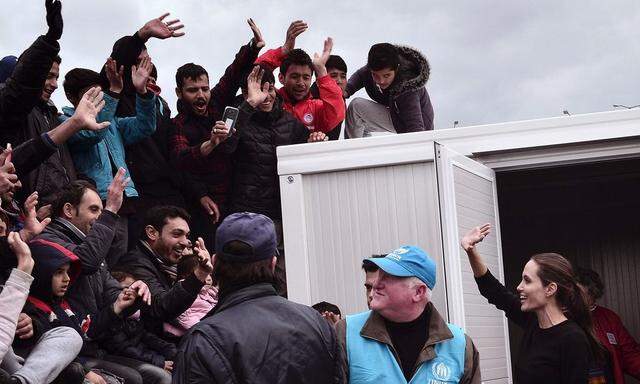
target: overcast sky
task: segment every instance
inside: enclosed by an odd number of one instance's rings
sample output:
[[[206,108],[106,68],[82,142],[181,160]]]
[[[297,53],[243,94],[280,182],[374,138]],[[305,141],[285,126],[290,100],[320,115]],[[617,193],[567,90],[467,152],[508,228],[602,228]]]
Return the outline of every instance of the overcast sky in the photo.
[[[294,18],[308,21],[309,30],[299,38],[297,46],[311,53],[321,50],[323,39],[328,35],[335,39],[334,53],[343,56],[351,72],[364,64],[369,47],[376,42],[389,42],[413,46],[425,54],[431,65],[431,77],[427,85],[434,106],[437,129],[451,127],[455,119],[463,126],[557,116],[565,109],[574,114],[611,110],[613,104],[640,105],[640,0],[515,1],[511,0],[373,1],[335,1],[311,2],[296,0],[279,1],[107,0],[63,0],[64,32],[61,42],[62,75],[76,66],[99,70],[110,52],[114,40],[126,34],[132,34],[148,20],[167,11],[184,22],[187,35],[178,39],[149,41],[149,51],[158,68],[162,93],[175,111],[175,71],[182,64],[191,61],[202,65],[208,70],[213,87],[241,44],[245,44],[252,36],[245,19],[252,16],[261,28],[269,48],[281,45],[288,25]],[[3,9],[0,26],[0,56],[20,53],[39,35],[46,31],[44,0],[2,0]],[[52,97],[59,107],[69,105],[61,88]]]

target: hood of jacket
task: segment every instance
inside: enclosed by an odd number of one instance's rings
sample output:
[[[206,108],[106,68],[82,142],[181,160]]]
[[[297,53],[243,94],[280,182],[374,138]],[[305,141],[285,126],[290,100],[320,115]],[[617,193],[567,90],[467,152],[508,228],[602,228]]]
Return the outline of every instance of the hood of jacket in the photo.
[[[400,65],[394,82],[389,90],[389,96],[393,99],[406,92],[415,90],[424,87],[428,80],[430,75],[430,67],[429,63],[424,55],[416,49],[406,46],[396,45],[399,52],[400,60]]]
[[[79,258],[72,252],[57,243],[42,239],[37,239],[30,242],[29,244],[35,264],[33,270],[34,281],[31,287],[30,294],[48,303],[52,298],[52,278],[55,272],[62,266],[68,263],[70,264],[69,275],[71,285],[76,280],[80,273],[81,267]]]

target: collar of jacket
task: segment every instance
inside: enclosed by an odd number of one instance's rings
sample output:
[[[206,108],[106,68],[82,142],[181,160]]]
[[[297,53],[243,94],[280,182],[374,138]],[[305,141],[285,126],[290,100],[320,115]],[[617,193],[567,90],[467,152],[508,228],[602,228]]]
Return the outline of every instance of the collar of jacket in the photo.
[[[417,359],[414,370],[424,362],[431,360],[436,357],[434,345],[454,337],[444,320],[430,301],[425,309],[430,311],[428,334],[428,338],[420,352]],[[371,314],[359,334],[363,337],[368,338],[388,345],[400,366],[400,361],[396,350],[392,343],[391,338],[386,327],[384,318],[376,312],[372,310]]]
[[[74,243],[79,244],[85,241],[86,235],[74,225],[66,219],[60,217],[56,217],[49,225],[56,229],[57,229],[67,234],[72,239]]]
[[[220,292],[218,303],[214,309],[204,317],[209,317],[226,309],[240,304],[246,301],[267,296],[277,296],[277,292],[271,283],[259,283],[245,286],[235,290],[232,288],[227,289],[226,292]]]

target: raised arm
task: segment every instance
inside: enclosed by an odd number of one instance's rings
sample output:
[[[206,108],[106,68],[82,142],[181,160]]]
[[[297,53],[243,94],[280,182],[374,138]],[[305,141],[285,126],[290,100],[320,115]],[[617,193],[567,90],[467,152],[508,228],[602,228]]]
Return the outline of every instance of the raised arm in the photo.
[[[359,69],[349,77],[345,91],[345,98],[348,98],[355,93],[364,87],[367,76],[371,76],[370,72],[367,66],[364,66]]]
[[[295,48],[295,42],[297,37],[305,31],[307,30],[308,26],[303,20],[297,20],[292,22],[287,30],[284,42],[282,46],[275,49],[271,49],[256,59],[255,63],[263,66],[272,70],[272,71],[279,67],[284,59],[288,54],[292,50]]]
[[[211,96],[209,104],[210,108],[210,113],[214,113],[214,119],[220,119],[223,111],[225,107],[232,104],[242,81],[242,77],[250,70],[260,50],[265,45],[259,30],[251,18],[249,24],[252,30],[254,36],[250,43],[242,46],[236,55],[234,60],[226,69],[224,74],[216,85],[211,91]]]
[[[12,74],[5,83],[5,87],[0,90],[0,115],[4,121],[6,115],[27,115],[40,99],[47,76],[60,49],[58,42],[62,34],[63,26],[63,21],[61,13],[61,0],[45,0],[46,18],[49,29],[46,35],[39,37],[21,56]]]
[[[322,107],[318,109],[317,120],[314,126],[316,131],[329,132],[344,120],[345,116],[345,105],[342,91],[332,78],[327,74],[326,63],[331,53],[333,46],[333,40],[329,36],[324,43],[322,54],[315,53],[313,60],[314,69],[319,92],[319,98],[322,103]]]
[[[131,72],[133,84],[136,90],[136,117],[117,118],[117,128],[121,133],[125,145],[129,145],[141,140],[153,134],[156,129],[156,98],[154,94],[147,91],[146,85],[153,67],[150,57],[146,57],[141,60],[139,65],[132,66]]]
[[[519,297],[510,291],[491,274],[475,246],[489,235],[491,228],[490,224],[485,224],[474,228],[462,237],[461,242],[461,246],[467,253],[470,265],[480,292],[488,301],[499,309],[505,312],[506,316],[520,326],[524,327],[529,320],[530,316],[521,311]]]

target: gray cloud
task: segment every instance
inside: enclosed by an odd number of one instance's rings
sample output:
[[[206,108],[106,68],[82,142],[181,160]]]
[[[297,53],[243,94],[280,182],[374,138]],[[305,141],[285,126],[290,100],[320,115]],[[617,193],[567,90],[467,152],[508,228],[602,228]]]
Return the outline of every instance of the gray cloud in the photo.
[[[298,45],[311,53],[320,50],[325,36],[332,36],[335,41],[335,53],[344,56],[351,72],[364,63],[370,44],[386,41],[414,46],[424,52],[432,65],[432,77],[427,85],[436,111],[436,128],[449,128],[456,119],[463,125],[470,125],[555,116],[567,109],[573,113],[586,113],[611,109],[611,104],[640,104],[640,72],[637,68],[640,57],[640,2],[632,0],[596,1],[559,1],[542,0],[534,2],[498,0],[474,1],[329,1],[301,3],[297,1],[184,1],[64,0],[65,32],[62,41],[63,73],[74,67],[101,68],[117,37],[132,33],[149,19],[168,11],[185,22],[187,34],[184,38],[149,42],[150,52],[159,69],[159,82],[170,105],[175,105],[175,69],[186,62],[196,62],[208,68],[213,86],[233,57],[239,46],[249,40],[251,33],[244,20],[251,16],[259,23],[269,47],[281,44],[289,21],[302,18],[310,24],[310,29],[300,37]],[[45,29],[43,1],[3,0],[3,8],[21,11],[4,13],[0,27],[0,55],[19,54]],[[68,104],[62,91],[57,91],[53,99],[60,106]]]

